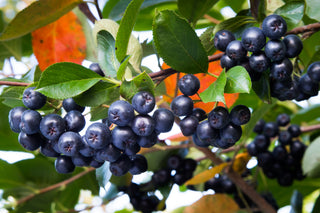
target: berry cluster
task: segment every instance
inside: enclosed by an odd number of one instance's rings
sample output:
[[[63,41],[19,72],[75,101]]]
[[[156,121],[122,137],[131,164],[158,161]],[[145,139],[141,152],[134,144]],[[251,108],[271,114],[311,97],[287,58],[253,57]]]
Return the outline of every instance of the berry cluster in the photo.
[[[248,72],[252,81],[258,81],[261,77],[263,72],[269,72],[270,80],[270,88],[272,96],[282,101],[294,99],[298,101],[305,100],[318,94],[320,78],[320,62],[316,62],[309,66],[307,73],[298,78],[299,74],[293,74],[293,66],[289,58],[294,58],[298,56],[303,48],[302,40],[297,36],[292,34],[285,36],[287,25],[285,21],[281,16],[273,14],[263,19],[262,28],[254,27],[247,28],[242,34],[241,41],[236,39],[232,32],[226,30],[222,30],[216,33],[214,39],[214,45],[219,50],[225,52],[220,61],[221,66],[227,70],[237,65],[243,66]],[[268,36],[269,40],[265,41]],[[248,52],[250,52],[249,56],[248,58]],[[285,37],[281,40],[284,35]]]
[[[186,116],[180,121],[179,125],[182,133],[186,136],[193,136],[194,143],[198,146],[203,147],[207,147],[210,145],[222,148],[227,148],[233,146],[240,138],[242,134],[241,126],[249,122],[251,115],[250,109],[243,105],[238,105],[233,108],[230,113],[226,108],[219,106],[214,108],[207,116],[204,110],[197,108],[193,108],[193,101],[189,96],[196,94],[200,87],[200,82],[198,78],[192,74],[188,74],[179,79],[178,83],[178,87],[183,94],[173,99],[171,105],[171,109],[176,116]]]
[[[133,183],[130,184],[129,187],[121,187],[121,191],[123,191],[127,193],[134,208],[141,211],[145,213],[150,212],[157,210],[160,200],[152,193],[160,187],[162,187],[174,183],[181,185],[192,177],[197,165],[196,161],[190,158],[183,159],[178,155],[171,155],[167,160],[167,166],[157,171],[153,174],[150,182],[140,185]]]
[[[304,177],[301,166],[301,161],[306,148],[306,146],[297,138],[301,133],[300,127],[294,124],[290,124],[290,117],[286,114],[279,114],[276,122],[264,122],[264,120],[260,120],[255,126],[254,131],[258,134],[252,142],[246,147],[251,156],[257,156],[258,164],[262,168],[266,176],[270,178],[276,178],[280,186],[288,186],[292,185],[294,179],[302,180]],[[269,151],[269,147],[272,139],[277,138],[279,144],[274,147],[272,151]]]

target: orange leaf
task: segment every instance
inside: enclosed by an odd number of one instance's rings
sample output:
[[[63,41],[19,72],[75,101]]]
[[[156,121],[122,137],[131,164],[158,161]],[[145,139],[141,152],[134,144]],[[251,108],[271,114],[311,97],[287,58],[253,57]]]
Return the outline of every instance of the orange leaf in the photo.
[[[84,33],[80,22],[77,17],[73,12],[69,12],[56,21],[37,30],[32,33],[32,44],[35,55],[39,63],[39,66],[42,71],[46,69],[50,65],[59,62],[72,62],[76,63],[81,64],[85,58],[86,54],[86,41]]]
[[[173,97],[174,97],[176,85],[177,74],[174,74],[165,79],[166,91],[167,93],[163,96],[166,101],[171,103]],[[216,80],[216,78],[212,76],[202,73],[198,73],[200,74],[194,74],[199,78],[200,82],[200,88],[198,92],[199,93],[203,92],[206,89]],[[213,74],[218,75],[221,73],[222,69],[220,65],[220,61],[217,61],[209,63],[208,72]],[[195,109],[196,108],[201,108],[207,112],[207,113],[211,111],[212,110],[214,106],[214,102],[207,103],[199,102],[198,102],[194,104]],[[237,99],[239,94],[235,93],[236,94],[225,94],[225,98],[227,106],[229,107],[233,105]],[[199,99],[198,95],[194,95],[190,97],[194,100],[199,100]],[[162,66],[163,69],[166,69],[170,67],[164,63]],[[181,73],[180,74],[179,78],[180,78],[185,74]],[[182,94],[179,90],[178,95]]]
[[[186,207],[183,212],[184,213],[199,213],[203,212],[208,213],[222,213],[220,212],[227,213],[236,213],[239,209],[238,205],[236,203],[232,198],[225,194],[216,194],[212,195],[206,195],[202,197],[197,201],[191,205]]]
[[[242,173],[246,170],[246,166],[248,162],[250,159],[250,155],[246,152],[238,154],[237,154],[233,163],[232,168],[235,171],[241,174]]]
[[[185,185],[195,185],[206,182],[207,181],[214,177],[214,176],[222,171],[225,167],[229,165],[229,163],[227,162],[225,162],[211,168],[212,169],[206,170],[196,175],[186,182]]]

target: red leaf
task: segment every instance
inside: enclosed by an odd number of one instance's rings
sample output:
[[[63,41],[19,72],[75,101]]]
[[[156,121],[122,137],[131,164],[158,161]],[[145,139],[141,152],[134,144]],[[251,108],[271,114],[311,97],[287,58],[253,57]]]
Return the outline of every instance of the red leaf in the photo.
[[[85,58],[86,54],[86,41],[84,33],[80,22],[76,16],[73,12],[69,12],[56,21],[37,30],[32,33],[32,44],[34,53],[39,63],[39,66],[42,71],[46,69],[50,65],[59,62],[72,62],[76,63],[81,64]]]

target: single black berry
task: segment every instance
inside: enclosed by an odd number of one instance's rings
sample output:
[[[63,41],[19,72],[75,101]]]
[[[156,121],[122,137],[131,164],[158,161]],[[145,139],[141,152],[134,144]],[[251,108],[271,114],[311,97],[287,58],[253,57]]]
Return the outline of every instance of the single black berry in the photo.
[[[162,133],[167,132],[171,130],[174,122],[174,116],[173,112],[167,109],[163,108],[159,108],[154,112],[153,116],[152,116],[155,122],[155,129],[158,133]]]
[[[246,57],[247,53],[247,51],[242,45],[240,41],[236,40],[235,40],[231,42],[230,42],[227,47],[226,50],[226,54],[233,60],[239,61],[240,60],[245,57]]]
[[[110,170],[113,175],[117,176],[121,176],[125,174],[129,171],[132,166],[132,162],[127,155],[123,154],[114,162],[111,162],[110,165]]]
[[[235,37],[233,33],[227,30],[220,30],[215,34],[214,41],[214,46],[219,50],[225,52],[228,45],[231,41],[235,40]]]
[[[21,116],[25,110],[28,110],[24,107],[15,107],[9,111],[8,120],[9,118],[9,124],[12,131],[18,133],[21,131],[20,128]]]
[[[40,146],[40,145],[44,143],[45,141],[39,133],[29,135],[23,132],[20,132],[18,138],[18,140],[22,147],[27,150],[32,151],[37,150]]]
[[[227,70],[228,70],[233,67],[237,65],[237,61],[230,58],[228,55],[224,54],[221,58],[220,61],[220,65],[221,67],[226,69]]]
[[[171,103],[171,109],[176,116],[186,116],[192,114],[193,108],[193,102],[191,98],[187,96],[183,95],[181,95],[174,98]]]
[[[28,108],[34,110],[42,108],[45,104],[47,99],[47,97],[39,92],[35,91],[35,87],[29,87],[24,91],[22,99],[23,104]]]
[[[120,126],[126,126],[130,124],[134,117],[134,110],[133,106],[129,103],[123,100],[119,100],[114,102],[110,105],[108,112],[108,117],[109,121]]]
[[[22,131],[28,134],[34,134],[39,132],[40,130],[40,124],[42,117],[39,112],[32,110],[26,110],[22,113],[21,118],[20,127],[21,131]]]
[[[253,53],[249,58],[249,62],[250,66],[254,71],[259,72],[263,72],[267,70],[270,66],[270,60],[265,54],[262,50],[261,52]]]
[[[134,133],[140,136],[148,136],[152,134],[154,130],[155,126],[155,122],[153,118],[148,115],[137,115],[133,120],[131,126],[132,129]]]
[[[311,79],[313,83],[319,83],[320,81],[320,61],[319,61],[312,63],[307,69],[307,73],[310,77],[310,79]]]
[[[286,47],[284,43],[280,40],[269,40],[266,44],[265,49],[265,53],[267,57],[273,61],[280,61],[284,59],[286,55]]]
[[[274,122],[269,122],[264,125],[263,134],[271,138],[277,136],[279,131],[278,125]]]
[[[90,69],[101,76],[105,76],[105,75],[98,63],[92,63],[91,65],[90,63],[89,69]]]
[[[181,92],[185,95],[187,96],[191,96],[197,93],[200,87],[200,82],[198,78],[194,75],[190,74],[186,74],[188,75],[185,75],[181,78],[179,79],[178,83],[178,87]]]
[[[251,117],[251,113],[248,107],[244,105],[237,105],[231,110],[230,115],[230,119],[232,123],[239,126],[248,123]]]
[[[84,128],[85,124],[85,118],[82,114],[82,113],[76,110],[71,110],[65,115],[64,119],[66,122],[66,127],[67,131],[79,132]]]
[[[194,108],[192,114],[194,116],[199,120],[199,122],[207,118],[207,114],[206,113],[203,109],[199,108]]]
[[[291,73],[292,75],[293,68],[292,64],[290,60],[286,58],[284,58],[284,60],[276,62],[274,62],[271,64],[270,71],[271,76],[278,81],[281,81],[290,82],[291,78]]]
[[[217,107],[216,107],[209,113],[208,117],[208,121],[211,127],[218,129],[222,129],[223,128],[228,124],[230,120],[230,116],[228,111],[226,108],[219,106]]]
[[[150,112],[154,109],[155,105],[155,97],[151,94],[150,93],[145,91],[142,91],[135,94],[132,99],[132,105],[135,110],[139,113],[142,114],[146,114]]]
[[[96,122],[97,123],[92,123],[87,129],[85,135],[85,139],[89,146],[95,149],[100,149],[106,146],[110,143],[111,133],[109,129],[105,124]]]
[[[74,171],[75,167],[75,166],[72,161],[72,158],[68,156],[64,155],[62,155],[58,157],[57,158],[55,161],[55,168],[58,173],[66,174],[67,173],[72,173]]]
[[[68,156],[73,156],[77,154],[82,144],[82,139],[79,133],[69,131],[64,133],[59,137],[58,144],[58,146],[61,153]]]
[[[287,26],[286,22],[281,16],[274,14],[266,17],[263,21],[262,26],[262,30],[265,35],[271,39],[279,39],[283,36],[284,36],[287,30]]]
[[[132,157],[131,156],[132,165],[129,171],[132,175],[135,175],[140,174],[146,171],[147,171],[148,166],[146,158],[142,155],[138,154]]]
[[[85,107],[79,105],[75,102],[73,98],[67,98],[69,99],[64,99],[62,103],[63,108],[68,112],[72,110],[76,110],[80,112],[83,112],[85,109]]]
[[[256,27],[249,27],[251,28],[247,28],[242,34],[242,38],[241,42],[242,42],[244,48],[248,51],[253,52],[257,52],[259,51],[265,46],[266,42],[266,38],[264,34],[260,28]]]
[[[283,41],[286,47],[286,57],[291,58],[293,58],[299,55],[303,48],[303,44],[301,40],[297,35],[291,34],[284,37]]]
[[[66,123],[64,119],[59,115],[55,114],[49,114],[42,118],[42,119],[40,123],[40,131],[44,137],[45,137],[50,140],[57,140],[62,133],[65,132],[66,128]]]
[[[300,126],[295,124],[293,124],[288,127],[288,131],[291,133],[292,137],[296,137],[300,136],[301,132]]]
[[[197,127],[199,123],[198,119],[194,116],[190,115],[191,116],[186,116],[185,118],[181,120],[179,124],[181,131],[182,132],[184,136],[189,136],[193,135],[196,131]]]

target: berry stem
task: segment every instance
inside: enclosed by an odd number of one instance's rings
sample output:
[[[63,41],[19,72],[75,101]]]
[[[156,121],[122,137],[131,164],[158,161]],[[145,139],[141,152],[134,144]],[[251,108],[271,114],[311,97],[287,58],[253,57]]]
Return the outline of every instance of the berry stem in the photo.
[[[216,75],[208,72],[207,74],[213,77],[217,78],[220,77]]]
[[[95,170],[96,169],[91,167],[84,171],[70,178],[55,184],[39,190],[37,193],[29,195],[17,201],[17,205],[19,205],[28,201],[32,199],[36,196],[40,194],[42,194],[53,190],[71,183],[76,180],[91,172]]]
[[[255,202],[260,209],[267,213],[276,213],[275,209],[263,198],[258,194],[254,188],[246,183],[241,177],[241,176],[230,168],[230,169],[225,170],[226,174],[230,179],[233,182],[239,187],[242,191],[243,192]],[[207,148],[206,148],[196,147],[205,154],[214,164],[218,165],[224,162],[219,158]]]
[[[209,21],[215,24],[219,24],[221,21],[218,20],[207,14],[204,14],[203,17]]]
[[[21,82],[17,82],[5,81],[0,81],[0,85],[15,86],[28,86],[31,84],[29,83]]]
[[[80,3],[78,7],[85,16],[94,24],[96,20],[95,16],[92,14],[87,4],[88,3]]]

